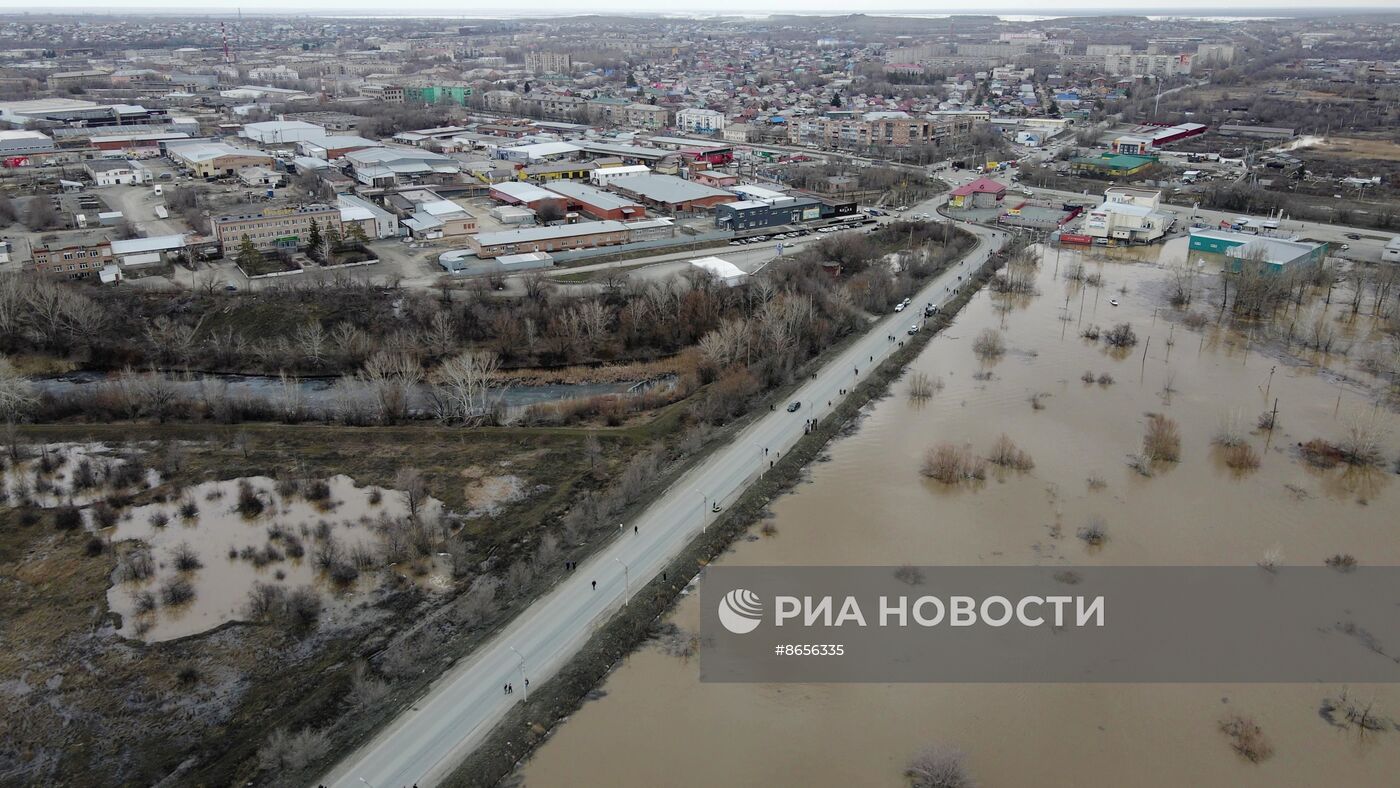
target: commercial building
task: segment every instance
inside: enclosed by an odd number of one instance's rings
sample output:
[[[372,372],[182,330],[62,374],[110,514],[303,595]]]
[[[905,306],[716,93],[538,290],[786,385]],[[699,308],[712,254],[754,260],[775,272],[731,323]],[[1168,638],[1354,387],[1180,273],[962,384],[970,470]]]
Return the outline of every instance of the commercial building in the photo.
[[[104,238],[83,243],[73,243],[60,246],[32,246],[30,266],[35,272],[69,279],[84,279],[95,275],[105,266],[113,262],[112,246],[110,241]]]
[[[1189,247],[1191,251],[1221,254],[1228,258],[1227,267],[1234,272],[1242,271],[1247,262],[1262,264],[1268,272],[1283,272],[1294,266],[1319,263],[1325,258],[1326,244],[1249,234],[1222,229],[1191,229]]]
[[[544,142],[497,148],[496,157],[503,160],[521,163],[533,163],[556,160],[571,157],[578,153],[581,149],[578,145],[568,142]]]
[[[168,156],[175,164],[199,177],[208,178],[236,175],[239,169],[259,166],[272,167],[274,162],[273,156],[251,149],[237,148],[221,142],[191,141],[187,142],[166,142],[165,147]]]
[[[676,127],[689,133],[710,134],[723,131],[728,123],[723,113],[713,110],[701,108],[685,108],[676,113]]]
[[[238,134],[261,145],[276,145],[291,144],[326,137],[327,133],[323,127],[303,121],[269,121],[245,124]]]
[[[967,209],[992,208],[997,207],[1005,197],[1006,186],[988,178],[978,178],[951,191],[949,201],[949,207]]]
[[[715,209],[715,223],[717,227],[737,231],[797,224],[822,218],[824,203],[809,197],[787,197],[781,200],[764,200],[750,199],[717,205]]]
[[[1104,153],[1097,157],[1084,157],[1073,159],[1070,164],[1072,173],[1096,177],[1125,177],[1137,174],[1146,170],[1157,162],[1157,156],[1144,156]]]
[[[629,239],[628,229],[622,222],[606,220],[553,226],[535,227],[488,233],[480,233],[470,237],[470,245],[474,253],[480,258],[490,258],[519,253],[549,252],[617,245],[627,243]]]
[[[1284,140],[1291,139],[1296,136],[1296,130],[1292,128],[1247,125],[1237,124],[1223,124],[1217,129],[1220,135],[1230,137],[1242,137]]]
[[[675,213],[687,213],[702,212],[720,204],[739,200],[735,194],[672,176],[653,174],[645,174],[616,179],[610,182],[610,189],[631,197],[645,205],[659,208]]]
[[[214,238],[223,247],[225,255],[234,254],[246,235],[258,249],[282,249],[293,250],[306,245],[312,222],[324,234],[327,228],[333,226],[340,232],[342,228],[339,207],[323,204],[311,204],[279,209],[269,209],[253,213],[214,217],[211,222]]]
[[[1097,239],[1110,239],[1119,243],[1149,243],[1161,239],[1170,228],[1174,216],[1160,209],[1160,192],[1154,190],[1123,188],[1110,188],[1105,191],[1105,202],[1086,212],[1081,234]]]
[[[112,241],[110,245],[111,253],[122,269],[126,270],[160,264],[166,261],[169,255],[182,252],[188,247],[187,237],[181,233],[170,235]]]
[[[622,221],[640,219],[646,216],[646,208],[638,203],[615,194],[580,183],[566,182],[554,182],[544,188],[563,197],[563,211],[581,213],[594,219],[604,219]]]
[[[587,180],[589,176],[599,166],[594,162],[567,161],[528,165],[518,170],[518,175],[529,181],[540,182],[551,182],[576,180],[580,181]]]
[[[477,219],[457,203],[443,198],[435,192],[427,189],[419,189],[400,193],[394,197],[412,202],[412,214],[402,221],[402,225],[416,238],[430,238],[453,237],[477,232]]]

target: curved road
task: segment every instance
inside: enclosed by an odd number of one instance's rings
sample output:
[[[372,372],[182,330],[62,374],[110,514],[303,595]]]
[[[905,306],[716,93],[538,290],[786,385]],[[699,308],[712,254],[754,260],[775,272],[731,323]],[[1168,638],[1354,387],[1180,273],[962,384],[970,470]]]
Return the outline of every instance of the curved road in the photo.
[[[965,275],[985,261],[992,250],[1001,246],[1005,233],[977,226],[967,226],[980,240],[968,256],[915,294],[909,310],[876,320],[865,335],[827,364],[792,396],[803,405],[794,413],[781,408],[759,419],[670,487],[614,540],[467,658],[444,674],[423,697],[361,749],[350,754],[321,781],[336,788],[397,788],[416,784],[425,788],[443,780],[500,720],[513,704],[526,698],[525,678],[538,685],[564,666],[601,624],[630,598],[632,591],[661,571],[712,519],[712,503],[729,504],[804,434],[805,420],[824,417],[839,398],[838,390],[852,388],[895,348],[913,323],[920,322],[924,303],[944,304]],[[518,694],[504,695],[503,684],[514,683]]]

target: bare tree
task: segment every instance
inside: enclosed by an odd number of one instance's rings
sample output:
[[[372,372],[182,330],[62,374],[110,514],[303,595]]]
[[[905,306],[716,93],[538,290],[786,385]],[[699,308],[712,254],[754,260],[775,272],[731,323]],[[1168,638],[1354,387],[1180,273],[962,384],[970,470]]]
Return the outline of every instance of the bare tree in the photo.
[[[477,424],[484,420],[490,409],[491,392],[500,366],[499,357],[488,351],[469,351],[445,360],[437,370],[438,383],[433,387],[439,419],[450,422],[469,424]]]
[[[0,354],[0,414],[8,425],[12,425],[22,419],[34,405],[36,400],[30,380],[16,369],[6,356]]]

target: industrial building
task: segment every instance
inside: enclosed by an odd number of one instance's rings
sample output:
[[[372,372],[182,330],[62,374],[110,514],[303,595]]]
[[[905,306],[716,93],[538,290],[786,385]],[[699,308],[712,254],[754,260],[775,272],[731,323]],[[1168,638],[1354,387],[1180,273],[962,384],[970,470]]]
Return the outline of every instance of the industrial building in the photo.
[[[738,197],[734,193],[706,186],[669,175],[645,174],[611,180],[610,188],[633,198],[646,205],[663,209],[673,213],[689,213],[702,212],[722,203],[738,201]]]
[[[150,178],[149,171],[140,165],[123,159],[95,159],[84,162],[84,168],[96,186],[123,185],[132,185],[145,182]]]
[[[352,152],[369,148],[383,147],[383,143],[354,135],[329,135],[313,139],[298,141],[297,146],[298,150],[302,155],[329,161],[336,160]]]
[[[274,163],[273,157],[259,151],[231,146],[225,143],[199,140],[186,142],[166,142],[165,147],[168,156],[175,164],[199,177],[206,178],[236,175],[239,169],[258,166],[272,167]]]
[[[385,147],[359,148],[345,153],[342,158],[348,163],[355,178],[361,184],[378,188],[389,187],[404,183],[453,181],[461,171],[461,163],[450,157],[417,148]]]
[[[619,221],[604,220],[552,226],[534,227],[488,233],[480,233],[470,237],[471,248],[478,257],[491,258],[519,253],[549,252],[625,244],[629,241],[628,227]]]
[[[223,248],[226,255],[235,253],[244,236],[248,237],[258,249],[295,249],[305,246],[312,222],[323,232],[332,225],[339,233],[342,228],[339,207],[322,204],[310,204],[295,207],[272,209],[246,214],[214,217],[211,221],[214,238]]]
[[[564,198],[563,209],[567,212],[581,213],[595,219],[608,219],[620,221],[636,220],[646,216],[646,208],[638,203],[615,194],[580,183],[562,181],[549,184],[545,189],[558,194]]]
[[[39,131],[18,129],[19,130],[0,130],[0,158],[9,159],[53,152],[56,148],[51,138]]]
[[[564,199],[562,195],[536,185],[514,181],[508,181],[492,185],[489,190],[489,197],[503,204],[523,206],[532,210],[538,210],[547,205],[553,205],[562,211]]]
[[[589,174],[589,179],[595,186],[606,186],[617,179],[640,175],[649,174],[653,171],[645,165],[630,165],[628,166],[600,167]]]
[[[240,131],[239,135],[262,145],[275,145],[292,144],[304,141],[326,137],[327,133],[323,127],[303,121],[267,121],[245,124]]]
[[[111,242],[104,238],[84,243],[72,243],[62,246],[32,246],[30,266],[35,272],[70,279],[84,279],[96,274],[105,266],[112,263],[113,259]]]
[[[748,279],[748,274],[734,264],[718,257],[706,257],[690,261],[691,266],[708,274],[724,285],[730,287],[740,285]]]

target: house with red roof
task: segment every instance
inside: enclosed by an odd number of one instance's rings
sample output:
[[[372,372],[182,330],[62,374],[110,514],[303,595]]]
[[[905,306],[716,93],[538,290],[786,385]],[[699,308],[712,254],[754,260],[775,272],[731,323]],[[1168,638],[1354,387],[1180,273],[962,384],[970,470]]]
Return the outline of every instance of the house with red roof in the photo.
[[[979,178],[953,190],[950,194],[949,207],[954,208],[993,208],[998,206],[1005,196],[1006,186],[988,178]]]

